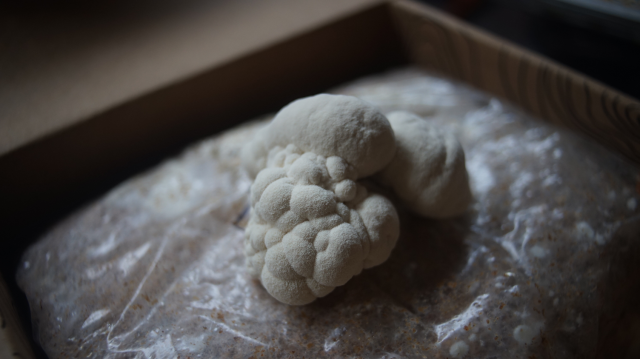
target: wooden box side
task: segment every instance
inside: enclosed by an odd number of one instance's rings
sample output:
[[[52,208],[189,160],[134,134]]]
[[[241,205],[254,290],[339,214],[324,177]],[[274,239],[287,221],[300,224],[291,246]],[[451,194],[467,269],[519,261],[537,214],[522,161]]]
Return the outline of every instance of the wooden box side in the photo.
[[[395,20],[413,62],[427,69],[465,83],[504,99],[543,119],[589,136],[605,146],[624,155],[640,165],[640,102],[554,62],[484,32],[455,19],[439,11],[411,1],[399,0],[392,3]]]

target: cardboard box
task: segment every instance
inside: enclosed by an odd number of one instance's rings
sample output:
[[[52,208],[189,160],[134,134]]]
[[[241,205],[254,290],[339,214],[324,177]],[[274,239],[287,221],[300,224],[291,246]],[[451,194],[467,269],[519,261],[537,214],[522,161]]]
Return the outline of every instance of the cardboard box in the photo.
[[[640,164],[640,102],[548,60],[503,41],[428,7],[409,1],[383,1],[361,0],[318,2],[301,5],[294,1],[274,0],[263,2],[221,2],[219,7],[162,20],[130,45],[148,45],[138,52],[117,47],[105,55],[119,54],[123,61],[143,61],[142,66],[116,67],[118,77],[99,77],[86,89],[92,96],[80,96],[84,91],[76,90],[75,96],[52,96],[35,106],[20,104],[3,116],[14,114],[25,121],[0,121],[0,216],[5,235],[2,245],[6,248],[2,270],[25,327],[28,306],[12,280],[20,254],[43,230],[85,202],[94,198],[128,177],[178,151],[187,144],[264,113],[276,110],[296,98],[317,93],[351,79],[401,65],[414,64],[466,83],[504,99],[539,117],[586,135]],[[67,70],[66,77],[47,84],[53,90],[67,78],[76,81],[93,71],[113,69],[110,61],[98,61],[91,66]],[[181,52],[210,46],[195,60]],[[2,315],[18,323],[12,310],[3,304]],[[254,26],[253,35],[242,35],[241,28],[250,23]],[[180,38],[180,24],[191,24]],[[161,47],[169,41],[178,51]],[[233,34],[240,37],[232,40],[220,33]],[[172,58],[155,58],[160,52]],[[214,19],[228,19],[217,24],[210,22]]]

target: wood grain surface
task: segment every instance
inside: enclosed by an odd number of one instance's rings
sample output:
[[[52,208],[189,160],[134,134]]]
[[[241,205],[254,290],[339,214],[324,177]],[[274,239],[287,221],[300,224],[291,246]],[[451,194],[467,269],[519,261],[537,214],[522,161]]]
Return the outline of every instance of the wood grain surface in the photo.
[[[393,10],[397,25],[414,62],[427,69],[468,84],[504,99],[543,119],[584,134],[604,145],[624,155],[636,163],[640,163],[640,102],[554,62],[463,23],[439,11],[414,2],[401,0],[393,3]]]

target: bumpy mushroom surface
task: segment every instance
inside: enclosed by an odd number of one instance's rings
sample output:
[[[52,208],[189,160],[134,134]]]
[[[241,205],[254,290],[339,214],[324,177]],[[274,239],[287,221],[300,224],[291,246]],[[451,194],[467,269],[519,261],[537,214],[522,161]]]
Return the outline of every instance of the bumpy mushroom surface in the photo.
[[[395,139],[389,122],[376,108],[354,97],[323,94],[295,101],[281,110],[270,124],[259,133],[254,140],[243,149],[243,163],[250,173],[256,177],[251,189],[252,214],[245,233],[245,250],[249,272],[260,280],[269,293],[281,302],[293,305],[306,304],[331,292],[336,286],[343,285],[353,276],[359,274],[362,270],[382,263],[388,258],[399,236],[399,220],[395,209],[388,199],[370,192],[356,180],[379,171],[388,164],[395,153]]]
[[[245,235],[245,251],[249,272],[260,281],[271,295],[282,302],[293,305],[306,304],[329,293],[366,268],[381,264],[388,258],[399,236],[399,220],[394,206],[383,196],[369,192],[358,180],[373,175],[375,180],[391,188],[408,208],[426,217],[445,218],[462,214],[470,203],[471,197],[463,149],[453,135],[436,128],[412,113],[398,112],[389,114],[389,120],[374,107],[354,97],[322,94],[292,102],[278,113],[272,122],[257,134],[253,140],[243,148],[242,158],[244,166],[255,179],[251,189],[252,214]]]
[[[277,152],[291,144],[295,144],[303,152],[310,151],[325,157],[338,156],[354,167],[357,178],[367,177],[379,171],[389,163],[395,154],[395,141],[393,131],[386,117],[375,107],[355,97],[339,95],[320,94],[315,96],[299,99],[281,109],[272,122],[262,131],[243,150],[242,156],[243,164],[254,178],[262,169],[274,164],[276,162],[267,163],[269,159],[275,160],[273,152]]]
[[[428,122],[409,112],[396,111],[386,115],[395,133],[397,148],[395,156],[387,167],[375,175],[376,180],[392,188],[399,198],[411,209],[422,216],[434,218],[446,218],[462,214],[468,207],[472,199],[468,176],[465,165],[465,156],[462,147],[453,134],[435,127]]]

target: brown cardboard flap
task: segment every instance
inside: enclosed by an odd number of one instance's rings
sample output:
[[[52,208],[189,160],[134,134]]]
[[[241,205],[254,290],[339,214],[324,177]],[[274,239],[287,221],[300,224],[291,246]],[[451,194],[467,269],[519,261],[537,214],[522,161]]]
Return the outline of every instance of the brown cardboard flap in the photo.
[[[55,6],[42,10],[35,10],[27,6],[21,9],[0,8],[0,123],[0,156],[43,137],[74,125],[144,95],[233,61],[254,52],[320,27],[383,2],[379,0],[192,0],[174,1],[170,0],[142,1],[136,0]]]
[[[640,163],[640,103],[606,86],[540,56],[467,25],[441,12],[410,1],[402,0],[393,3],[393,11],[403,38],[415,63],[459,81],[465,82],[509,101],[543,119],[585,134],[602,144],[626,156],[636,163]]]
[[[147,165],[172,153],[191,142],[258,115],[278,109],[296,98],[317,93],[347,80],[403,63],[404,55],[386,4],[382,4],[272,46],[130,101],[65,130],[0,157],[0,213],[15,215],[25,209],[33,211],[49,204],[70,199],[69,195],[120,172],[109,180],[111,186],[138,171],[142,160]]]

